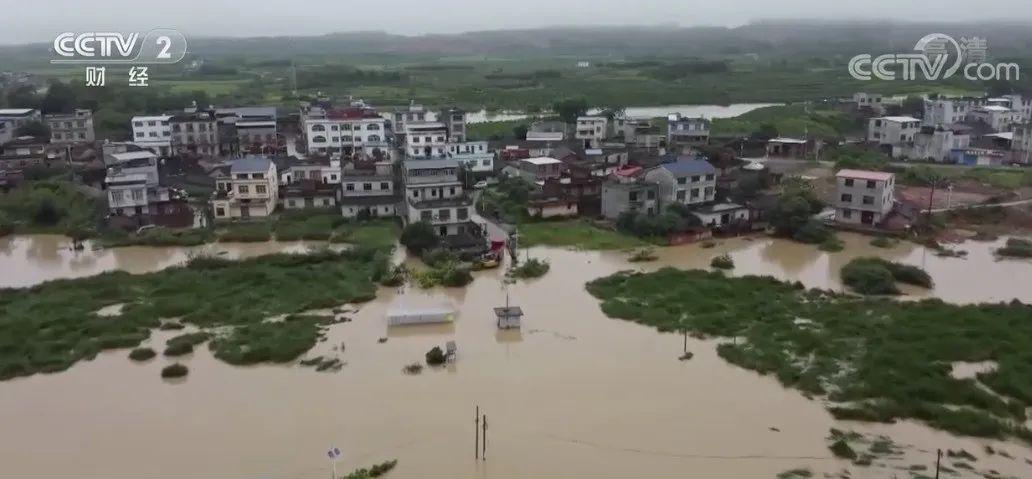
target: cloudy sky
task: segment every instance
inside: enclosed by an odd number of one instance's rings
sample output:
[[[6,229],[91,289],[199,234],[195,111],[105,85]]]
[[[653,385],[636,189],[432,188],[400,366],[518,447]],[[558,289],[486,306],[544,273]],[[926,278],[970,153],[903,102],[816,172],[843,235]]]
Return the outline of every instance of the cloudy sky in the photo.
[[[564,25],[616,25],[674,23],[684,26],[707,25],[736,26],[756,19],[779,18],[875,19],[891,15],[900,20],[959,21],[1002,19],[1032,22],[1032,11],[1027,0],[713,0],[262,0],[0,0],[0,44],[49,42],[59,33],[67,31],[144,31],[161,27],[178,29],[188,36],[224,36],[313,35],[342,31],[379,30],[408,35]]]

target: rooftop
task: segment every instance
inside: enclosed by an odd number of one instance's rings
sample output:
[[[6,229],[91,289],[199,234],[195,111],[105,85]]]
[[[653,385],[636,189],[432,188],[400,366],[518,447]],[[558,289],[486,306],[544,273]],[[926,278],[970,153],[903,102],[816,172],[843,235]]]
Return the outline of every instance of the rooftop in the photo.
[[[660,166],[668,171],[676,177],[705,174],[713,174],[717,170],[707,161],[696,159],[689,159],[679,158],[678,161],[671,163],[665,163]]]
[[[1012,109],[1002,106],[996,105],[988,105],[986,106],[980,107],[981,110],[995,112],[1008,112]]]
[[[150,116],[144,115],[140,116],[133,116],[131,121],[148,121],[153,120],[168,121],[171,117],[171,115],[152,115]]]
[[[146,159],[157,158],[157,155],[148,150],[136,151],[121,153],[114,153],[110,155],[119,163],[142,159]]]
[[[559,160],[554,158],[546,157],[538,157],[534,158],[528,158],[519,161],[532,164],[538,166],[553,164],[558,164],[563,163]]]
[[[520,307],[516,306],[511,306],[507,307],[495,307],[494,310],[496,316],[522,316],[523,313]]]
[[[26,108],[13,108],[11,109],[0,109],[0,116],[26,116],[31,114],[37,110]]]
[[[453,159],[418,159],[414,160],[406,160],[402,163],[407,171],[422,169],[433,169],[458,168],[459,164],[457,160]]]
[[[698,208],[694,211],[705,214],[721,213],[721,212],[745,209],[745,206],[735,203],[718,203],[709,205]]]
[[[887,181],[895,176],[891,173],[874,171],[843,169],[837,173],[836,177],[841,178],[845,178],[880,181]]]
[[[245,157],[234,160],[231,167],[231,174],[241,173],[264,172],[268,171],[272,162],[268,157]]]
[[[805,144],[806,140],[792,138],[782,137],[774,138],[768,141],[770,143],[796,144]]]
[[[877,119],[893,122],[899,123],[910,122],[921,122],[921,120],[913,117],[907,116],[887,116],[883,117],[874,118]]]

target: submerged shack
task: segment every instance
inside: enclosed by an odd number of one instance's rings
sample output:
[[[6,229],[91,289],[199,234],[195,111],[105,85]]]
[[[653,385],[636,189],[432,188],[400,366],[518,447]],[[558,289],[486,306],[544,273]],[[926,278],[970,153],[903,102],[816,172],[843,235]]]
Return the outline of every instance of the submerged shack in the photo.
[[[436,306],[399,306],[393,307],[387,311],[388,326],[394,326],[416,324],[423,324],[446,323],[454,321],[455,317],[455,309],[450,306],[444,305]]]
[[[497,321],[497,327],[500,329],[515,329],[521,327],[521,319],[523,315],[521,308],[517,306],[508,306],[504,307],[498,307],[494,308]]]

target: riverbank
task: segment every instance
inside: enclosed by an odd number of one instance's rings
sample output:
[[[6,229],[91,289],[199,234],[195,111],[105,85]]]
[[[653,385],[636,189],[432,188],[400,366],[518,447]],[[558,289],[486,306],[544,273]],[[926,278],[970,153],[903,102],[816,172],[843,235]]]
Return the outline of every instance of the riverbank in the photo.
[[[630,474],[648,477],[679,477],[687,470],[709,477],[773,478],[781,471],[806,467],[817,477],[849,470],[854,478],[879,478],[916,463],[934,466],[935,448],[970,451],[978,457],[977,471],[998,470],[1002,476],[1027,477],[1032,471],[1023,459],[1032,457],[1032,449],[1014,442],[954,436],[907,420],[888,425],[835,420],[822,404],[755,372],[730,365],[718,355],[716,341],[688,338],[691,361],[678,361],[684,344],[680,334],[657,334],[654,328],[607,318],[582,284],[626,269],[707,268],[712,257],[726,253],[735,260],[734,274],[767,274],[796,278],[811,286],[837,288],[838,265],[848,262],[849,251],[831,254],[777,239],[719,239],[712,249],[691,245],[656,249],[657,261],[630,264],[626,252],[531,248],[530,256],[550,262],[551,271],[541,278],[505,285],[505,267],[473,273],[476,280],[466,288],[379,288],[374,299],[345,314],[351,321],[329,326],[324,336],[303,358],[338,358],[343,365],[336,373],[289,365],[232,366],[216,358],[207,346],[179,358],[158,357],[140,364],[127,359],[127,350],[106,351],[59,374],[33,376],[0,383],[0,422],[20,434],[0,435],[6,472],[22,476],[131,477],[143,467],[152,468],[154,479],[171,479],[186,476],[323,478],[330,466],[319,458],[329,443],[346,451],[338,469],[347,470],[395,457],[400,460],[391,477],[469,477],[489,468],[491,477],[513,479],[526,477],[621,478]],[[963,290],[976,295],[1031,293],[999,287],[1028,272],[1026,262],[988,262],[929,256],[924,267],[936,278],[936,288],[926,294],[957,300]],[[908,449],[885,466],[862,467],[833,457],[825,437],[831,428],[888,436]],[[445,303],[455,306],[456,321],[444,326],[387,327],[384,315],[394,306]],[[428,368],[418,375],[405,375],[401,369],[447,341],[457,342],[457,360],[444,368]],[[471,421],[474,403],[490,417],[488,462],[473,461]],[[498,331],[491,309],[507,301],[525,311],[522,330]],[[868,256],[881,252],[897,261],[921,264],[922,248],[904,243],[887,250],[872,247],[856,253]],[[69,451],[58,462],[38,453],[57,435],[82,446]],[[174,382],[160,379],[160,369],[174,361],[189,366],[189,376]],[[156,331],[141,346],[163,351],[166,341],[183,331]],[[940,277],[944,267],[966,269],[966,276],[951,280]],[[843,233],[846,244],[860,250],[870,239]],[[966,243],[974,259],[994,244]],[[1008,452],[1012,459],[983,452],[987,446]],[[972,471],[959,471],[960,479],[979,477]],[[118,428],[98,441],[95,432]]]

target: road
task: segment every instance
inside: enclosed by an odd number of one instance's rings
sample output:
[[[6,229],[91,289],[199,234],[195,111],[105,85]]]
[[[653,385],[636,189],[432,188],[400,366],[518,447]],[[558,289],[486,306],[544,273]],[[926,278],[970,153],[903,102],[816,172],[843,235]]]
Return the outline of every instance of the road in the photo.
[[[953,210],[965,208],[974,208],[999,207],[1008,207],[1019,206],[1032,203],[1032,199],[1024,199],[1024,200],[987,204],[978,204],[963,206],[956,206],[949,208],[932,209],[930,213],[941,213]],[[928,213],[929,209],[923,209],[921,213]]]
[[[481,216],[476,210],[475,206],[479,201],[482,191],[477,189],[473,194],[474,203],[474,207],[471,213],[471,218],[474,222],[485,225],[488,231],[490,239],[493,241],[504,241],[508,239],[509,234],[505,227],[491,219]]]

